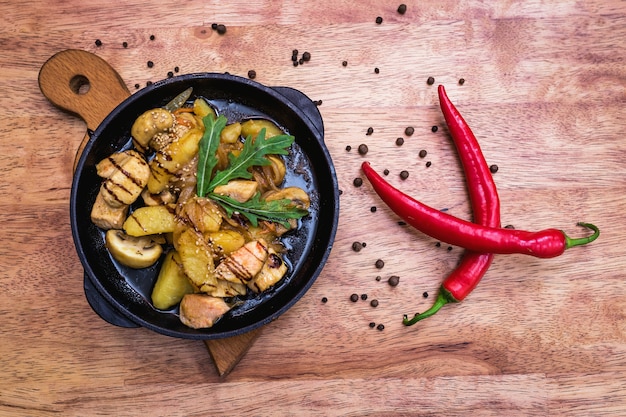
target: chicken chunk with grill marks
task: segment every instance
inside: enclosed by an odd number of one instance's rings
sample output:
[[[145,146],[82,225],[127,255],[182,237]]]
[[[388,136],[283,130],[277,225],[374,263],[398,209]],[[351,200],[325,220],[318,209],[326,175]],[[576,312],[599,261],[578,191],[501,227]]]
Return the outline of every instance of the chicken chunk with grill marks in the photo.
[[[215,273],[218,278],[232,282],[245,284],[256,276],[262,268],[268,256],[268,244],[262,239],[249,242],[226,257],[215,269]]]

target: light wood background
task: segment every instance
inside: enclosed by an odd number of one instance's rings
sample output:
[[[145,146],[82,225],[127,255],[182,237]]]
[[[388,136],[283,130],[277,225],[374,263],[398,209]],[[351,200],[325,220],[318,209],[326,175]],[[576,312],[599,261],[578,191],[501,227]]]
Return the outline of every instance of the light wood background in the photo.
[[[0,221],[0,414],[4,416],[95,415],[213,416],[224,415],[432,416],[616,416],[626,414],[626,266],[624,204],[626,192],[626,49],[626,2],[618,0],[484,1],[407,1],[407,14],[396,13],[400,1],[354,0],[139,1],[101,2],[92,0],[40,1],[0,1],[0,121]],[[162,79],[178,65],[181,74],[202,71],[228,72],[244,76],[253,68],[260,83],[295,87],[321,103],[327,144],[336,165],[342,195],[338,235],[330,259],[314,286],[291,310],[266,328],[231,374],[220,379],[203,343],[164,337],[144,329],[120,329],[106,323],[93,313],[82,294],[82,269],[71,239],[68,207],[74,155],[85,132],[84,122],[51,106],[38,89],[37,73],[49,56],[68,48],[85,49],[105,59],[118,71],[132,93],[148,81]],[[462,171],[438,107],[435,85],[441,82],[478,137],[488,162],[500,166],[495,178],[502,200],[502,223],[525,229],[562,228],[575,237],[583,232],[574,224],[581,220],[595,223],[603,230],[600,239],[587,247],[573,249],[556,259],[540,260],[520,255],[498,257],[478,288],[462,303],[444,307],[436,316],[408,328],[401,324],[402,315],[425,309],[433,300],[440,282],[460,258],[463,250],[444,246],[398,223],[368,186],[352,186],[364,158],[379,170],[390,169],[389,181],[422,201],[467,219],[471,217]],[[311,61],[294,69],[290,60],[293,48],[311,53]],[[394,143],[408,125],[416,129],[400,148]],[[368,301],[349,302],[351,293],[368,294]],[[223,37],[211,29],[212,22],[227,25]],[[385,284],[390,275],[401,276],[395,289]],[[358,254],[350,248],[354,241],[368,243]],[[365,158],[355,150],[362,142],[370,147]],[[369,328],[369,322],[384,323],[384,331]],[[404,168],[411,174],[404,182],[397,175]],[[377,258],[386,261],[382,270],[373,267]],[[416,155],[422,148],[429,152],[423,160]],[[434,87],[426,84],[429,75],[437,79]],[[380,303],[376,309],[368,304],[375,297]]]

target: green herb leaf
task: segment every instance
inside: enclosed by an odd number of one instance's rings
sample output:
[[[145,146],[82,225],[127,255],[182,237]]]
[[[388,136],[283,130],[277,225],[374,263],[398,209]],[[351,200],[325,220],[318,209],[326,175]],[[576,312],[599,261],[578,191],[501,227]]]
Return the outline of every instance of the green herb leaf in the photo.
[[[233,153],[229,154],[229,165],[225,170],[217,172],[208,186],[208,191],[214,190],[217,186],[226,184],[231,180],[239,178],[248,179],[252,178],[252,174],[247,169],[253,166],[267,165],[272,163],[264,156],[274,154],[288,155],[287,149],[294,141],[294,137],[289,135],[278,135],[265,139],[265,128],[262,128],[254,141],[250,136],[246,140],[242,150],[236,157]]]
[[[260,199],[260,193],[256,193],[250,200],[242,203],[235,200],[227,196],[211,193],[209,197],[220,204],[226,211],[229,217],[236,212],[246,217],[254,227],[258,227],[258,220],[266,220],[276,222],[281,224],[288,228],[290,227],[287,219],[298,219],[307,215],[309,210],[302,209],[295,206],[292,200],[286,199],[267,201]]]
[[[204,135],[199,142],[197,174],[197,195],[201,197],[205,196],[211,190],[210,185],[212,172],[218,161],[216,154],[220,141],[220,136],[221,132],[226,125],[227,119],[221,114],[216,120],[212,115],[208,115],[203,118],[205,129]]]

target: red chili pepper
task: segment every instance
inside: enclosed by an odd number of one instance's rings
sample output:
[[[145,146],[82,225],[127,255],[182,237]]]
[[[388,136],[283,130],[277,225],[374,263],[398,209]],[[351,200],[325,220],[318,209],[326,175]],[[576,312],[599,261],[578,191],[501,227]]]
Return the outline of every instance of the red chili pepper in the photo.
[[[592,242],[599,236],[599,229],[593,224],[580,222],[576,224],[590,229],[595,233],[586,237],[573,239],[567,236],[563,231],[551,228],[536,232],[512,229],[503,229],[479,225],[456,217],[428,206],[403,193],[388,183],[373,170],[368,162],[363,162],[362,169],[376,192],[392,211],[418,230],[440,241],[477,252],[484,252],[498,254],[525,254],[541,258],[549,258],[561,255],[566,249]]]
[[[440,85],[438,89],[440,105],[453,140],[459,155],[466,179],[474,216],[474,222],[485,226],[500,227],[500,203],[495,183],[477,140],[470,128],[446,94],[444,87]],[[444,305],[451,302],[461,302],[476,287],[491,265],[494,255],[490,253],[479,253],[466,250],[459,264],[445,279],[440,288],[435,302],[432,307],[420,314],[416,314],[410,321],[405,315],[403,322],[407,326],[415,323],[434,314]]]

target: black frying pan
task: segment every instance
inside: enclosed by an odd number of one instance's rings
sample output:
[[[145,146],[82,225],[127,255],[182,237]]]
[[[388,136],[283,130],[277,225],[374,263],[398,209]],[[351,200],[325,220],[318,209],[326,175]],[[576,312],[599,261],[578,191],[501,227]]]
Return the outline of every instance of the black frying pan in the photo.
[[[214,339],[235,336],[259,327],[276,319],[302,297],[319,275],[331,251],[338,223],[339,201],[338,186],[334,166],[324,142],[323,122],[316,105],[300,91],[285,87],[267,87],[251,80],[227,74],[199,73],[180,76],[157,82],[133,94],[112,110],[90,135],[76,164],[71,193],[70,208],[72,232],[77,252],[85,271],[84,287],[89,304],[103,319],[118,326],[131,327],[142,326],[168,336],[191,339]],[[266,118],[272,120],[296,138],[294,149],[286,161],[289,171],[299,173],[287,177],[286,181],[306,189],[312,197],[310,215],[303,220],[299,229],[285,238],[289,251],[286,260],[290,267],[287,276],[273,288],[260,295],[251,295],[225,315],[211,329],[191,329],[180,323],[176,309],[165,311],[156,310],[150,303],[150,293],[160,267],[160,262],[150,268],[135,270],[121,266],[113,260],[104,246],[104,233],[90,222],[90,212],[102,180],[96,174],[95,165],[113,152],[130,147],[130,128],[135,119],[146,110],[164,105],[188,87],[193,87],[193,97],[201,96],[209,100],[230,122],[252,118]],[[80,106],[73,108],[54,99],[48,83],[65,84],[54,73],[58,71],[72,73],[65,76],[66,88],[79,97],[83,94],[76,82],[89,82],[87,94],[102,94],[103,85],[94,85],[95,76],[84,76],[79,73],[80,65],[56,65],[54,56],[41,70],[39,79],[42,92],[55,104],[80,114]],[[82,60],[82,54],[76,54],[74,60]]]

